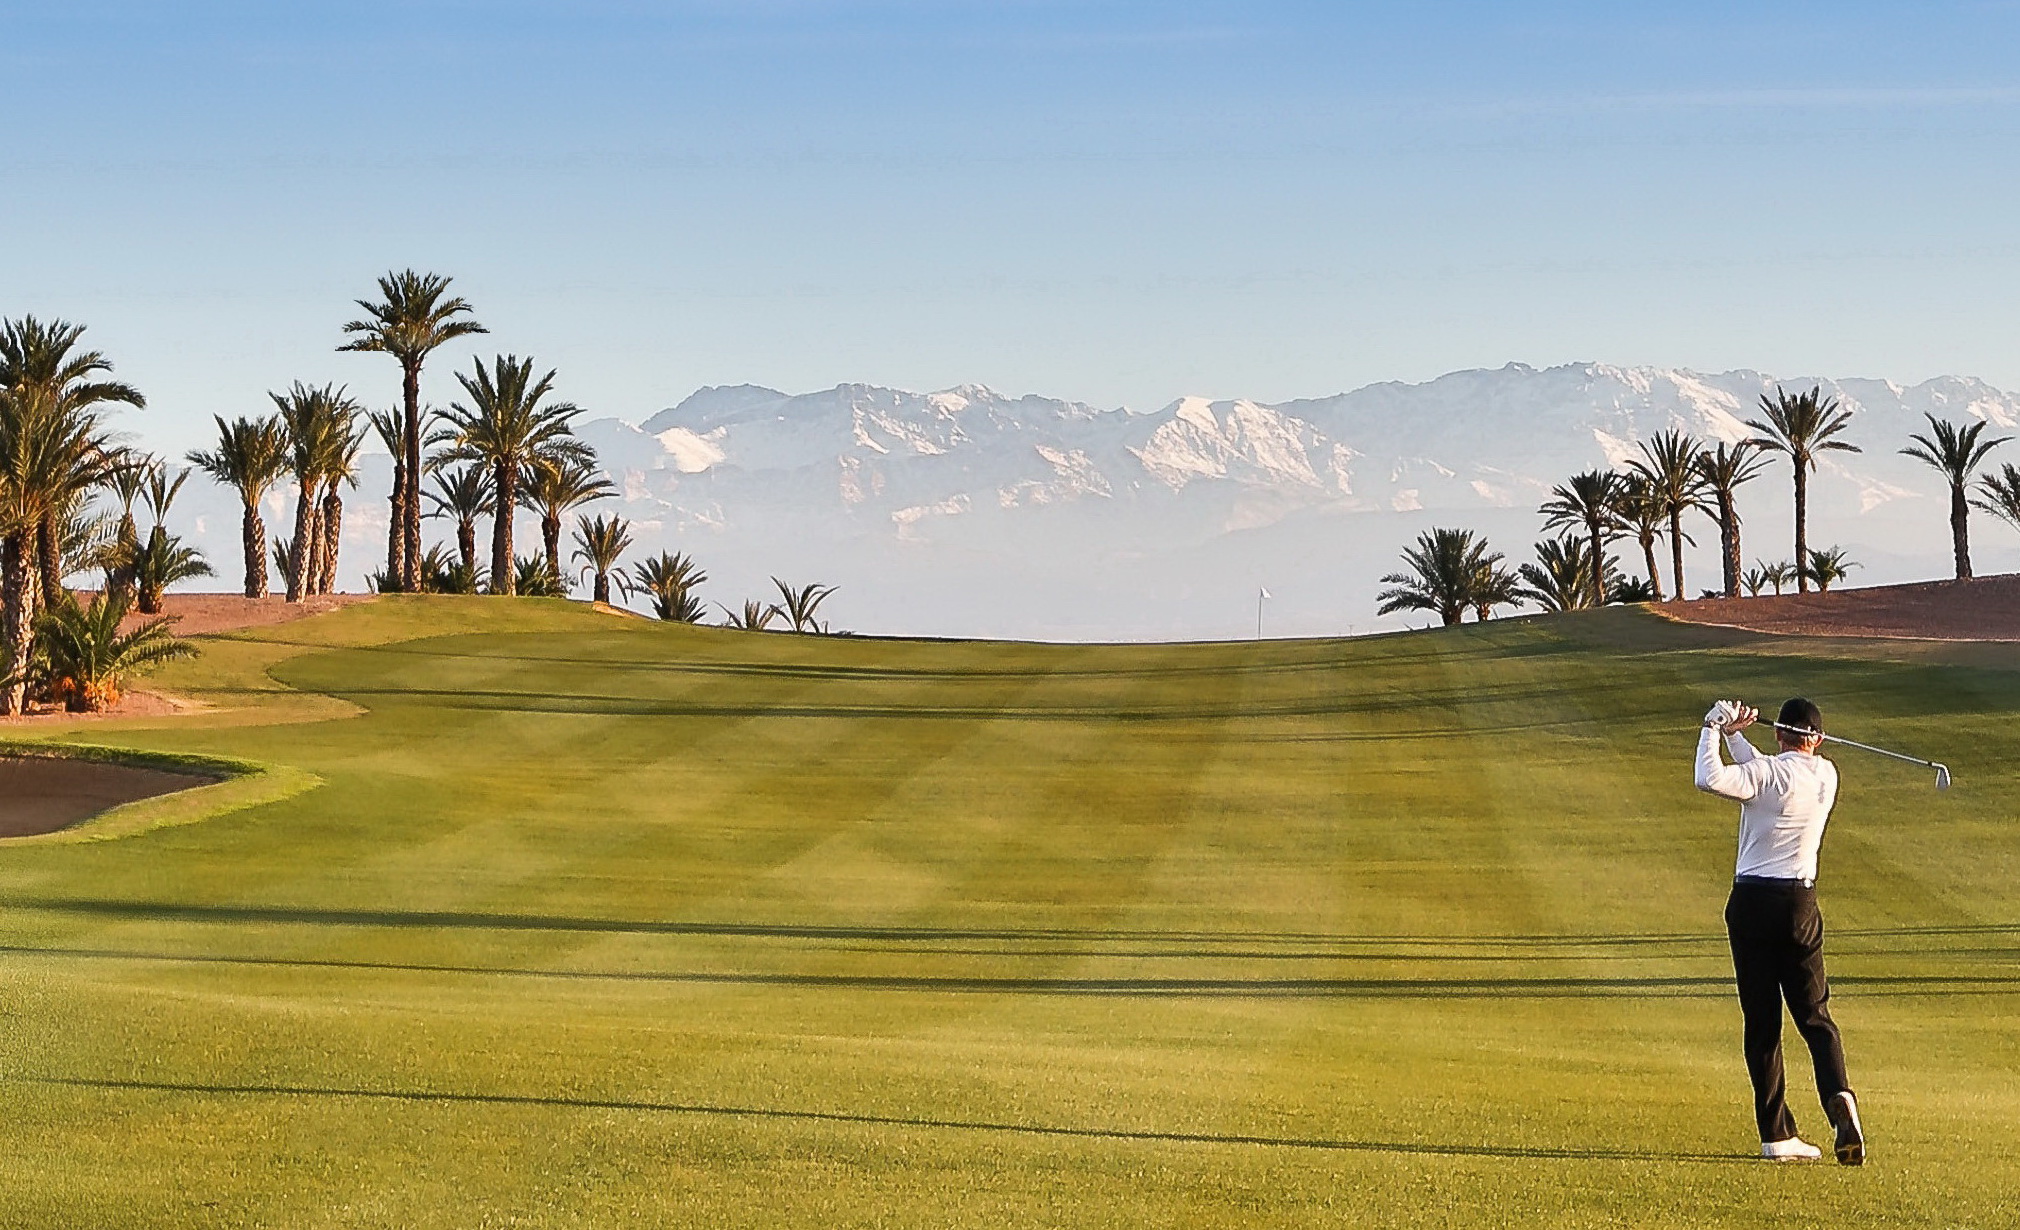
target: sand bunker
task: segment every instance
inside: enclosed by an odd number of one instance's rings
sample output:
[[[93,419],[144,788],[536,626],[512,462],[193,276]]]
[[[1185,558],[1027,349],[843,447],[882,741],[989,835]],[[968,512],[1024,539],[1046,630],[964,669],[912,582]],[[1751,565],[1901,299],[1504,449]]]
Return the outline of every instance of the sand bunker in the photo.
[[[1686,622],[1722,625],[1762,632],[1794,635],[1996,641],[2020,640],[2020,575],[2008,574],[1963,581],[1947,581],[1834,591],[1830,593],[1741,599],[1709,599],[1656,605],[1657,613]]]
[[[0,757],[0,839],[58,831],[125,803],[215,783],[222,777],[191,772],[173,772],[112,763],[52,757]]]

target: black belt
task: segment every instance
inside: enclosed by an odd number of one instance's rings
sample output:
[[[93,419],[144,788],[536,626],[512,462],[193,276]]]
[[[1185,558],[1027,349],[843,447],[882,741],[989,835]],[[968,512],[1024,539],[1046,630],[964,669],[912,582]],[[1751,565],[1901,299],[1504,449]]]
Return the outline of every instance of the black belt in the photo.
[[[1784,889],[1813,889],[1815,884],[1814,879],[1789,878],[1748,875],[1736,875],[1733,882],[1737,886],[1762,887]]]

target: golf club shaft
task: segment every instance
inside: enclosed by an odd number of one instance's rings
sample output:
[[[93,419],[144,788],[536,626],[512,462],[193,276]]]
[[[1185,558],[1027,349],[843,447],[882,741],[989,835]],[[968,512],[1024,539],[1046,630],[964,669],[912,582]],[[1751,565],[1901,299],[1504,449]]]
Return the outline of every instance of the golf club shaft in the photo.
[[[1837,743],[1918,765],[1934,768],[1940,767],[1936,762],[1915,757],[1847,739],[1818,732],[1805,728],[1776,722],[1770,724],[1776,729],[1807,737],[1821,737],[1824,741]]]

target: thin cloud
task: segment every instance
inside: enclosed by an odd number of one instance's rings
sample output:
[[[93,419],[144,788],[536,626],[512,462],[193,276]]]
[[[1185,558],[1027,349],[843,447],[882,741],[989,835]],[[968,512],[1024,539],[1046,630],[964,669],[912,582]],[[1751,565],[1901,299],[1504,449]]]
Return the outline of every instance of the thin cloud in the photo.
[[[2020,87],[1988,86],[1980,87],[1865,87],[1749,89],[1553,96],[1495,100],[1445,109],[1457,113],[1508,115],[1578,114],[1605,111],[1639,111],[1643,112],[1813,110],[1822,109],[1899,110],[2009,105],[2020,101]]]

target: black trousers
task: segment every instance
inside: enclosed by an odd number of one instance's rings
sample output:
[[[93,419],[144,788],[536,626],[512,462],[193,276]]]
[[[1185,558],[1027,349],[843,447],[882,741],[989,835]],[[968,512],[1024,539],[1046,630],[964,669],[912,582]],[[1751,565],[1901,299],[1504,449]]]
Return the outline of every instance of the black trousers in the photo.
[[[1781,1042],[1783,1001],[1811,1054],[1820,1099],[1825,1102],[1849,1088],[1840,1034],[1829,1010],[1829,990],[1822,957],[1823,925],[1813,889],[1790,882],[1783,884],[1735,884],[1725,913],[1744,1025],[1744,1051],[1755,1099],[1755,1110],[1761,1141],[1780,1141],[1797,1135],[1797,1125],[1787,1106]]]

